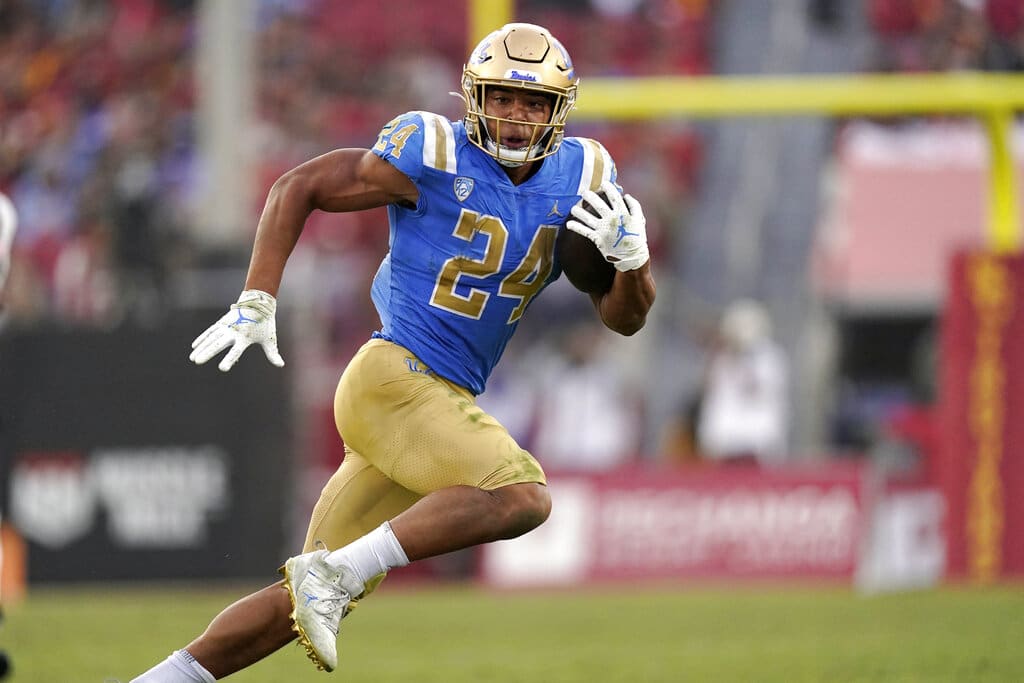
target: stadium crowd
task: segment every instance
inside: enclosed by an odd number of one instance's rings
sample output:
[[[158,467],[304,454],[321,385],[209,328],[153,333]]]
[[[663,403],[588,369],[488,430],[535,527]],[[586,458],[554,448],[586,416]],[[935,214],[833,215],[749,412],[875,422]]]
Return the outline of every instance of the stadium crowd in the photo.
[[[0,5],[0,188],[19,207],[20,223],[5,304],[6,325],[56,324],[113,327],[126,320],[149,322],[157,311],[174,305],[175,279],[189,268],[210,267],[217,259],[195,243],[193,229],[205,172],[197,147],[195,56],[200,3],[193,0],[8,0]],[[467,43],[466,0],[403,3],[401,22],[382,22],[375,0],[262,0],[258,3],[256,113],[252,141],[258,159],[256,200],[260,205],[274,179],[300,161],[337,147],[370,145],[383,123],[400,111],[423,108],[457,118],[462,104],[453,96]],[[516,5],[519,18],[548,26],[570,49],[585,84],[590,76],[711,73],[714,1],[710,0],[523,0]],[[877,60],[865,67],[879,70],[1024,69],[1024,4],[1017,0],[866,0],[864,12],[878,42]],[[671,272],[675,241],[685,238],[688,206],[698,189],[703,149],[701,136],[688,121],[631,124],[575,123],[570,119],[570,134],[600,138],[618,162],[622,183],[642,196],[656,265]],[[315,254],[311,268],[328,280],[345,280],[331,287],[318,317],[325,332],[325,348],[341,362],[376,324],[367,293],[350,289],[368,280],[386,248],[384,214],[369,212],[343,216],[314,215],[300,245]],[[565,310],[552,311],[567,324],[546,331],[548,358],[566,357],[562,344],[578,318]],[[556,296],[545,306],[570,306]],[[540,367],[574,367],[570,364],[544,363]],[[238,251],[252,242],[246,232]],[[631,419],[642,420],[640,406]]]
[[[1024,4],[1018,0],[869,0],[866,5],[867,17],[876,38],[875,60],[868,67],[880,71],[911,72],[966,70],[1017,71],[1024,69]]]
[[[108,324],[123,310],[157,295],[179,251],[189,196],[196,179],[192,118],[194,98],[190,56],[194,9],[190,3],[14,1],[0,5],[0,189],[10,196],[19,212],[20,222],[6,304],[9,320],[15,324],[43,319]]]
[[[0,188],[19,206],[20,225],[7,304],[9,320],[16,324],[41,320],[108,326],[151,309],[155,299],[166,299],[169,280],[178,267],[204,261],[189,236],[204,170],[197,154],[195,59],[198,3],[188,0],[13,0],[0,6]],[[265,1],[258,5],[257,123],[251,143],[258,148],[259,203],[275,178],[302,159],[336,147],[367,145],[394,112],[424,108],[457,117],[461,105],[447,93],[455,88],[466,41],[466,2],[408,3],[401,22],[381,23],[376,2]],[[700,72],[708,67],[700,21],[654,16],[640,22],[612,13],[569,11],[564,3],[533,3],[537,21],[547,23],[570,44],[582,34],[606,35],[612,51],[588,50],[593,41],[580,41],[576,62],[585,74]],[[691,186],[699,152],[695,136],[684,125],[669,129],[657,155],[631,145],[632,131],[626,126],[615,129],[607,144],[624,168],[623,175],[644,186],[649,204],[674,205],[680,189]],[[308,240],[324,239],[376,262],[381,254],[381,216],[370,215],[338,228],[334,219],[314,220]],[[694,39],[680,40],[657,24],[675,20]],[[662,183],[647,183],[669,171]]]
[[[5,300],[5,326],[48,324],[113,328],[124,322],[148,324],[158,312],[176,306],[177,278],[198,268],[214,267],[224,255],[204,253],[193,232],[205,172],[198,144],[196,60],[199,4],[190,0],[14,0],[0,6],[0,188],[18,206],[20,223]],[[379,22],[379,6],[373,1],[263,0],[257,9],[255,123],[250,137],[258,158],[256,200],[261,204],[275,178],[298,162],[337,147],[368,146],[386,121],[400,111],[423,108],[458,118],[463,105],[454,97],[466,45],[466,2],[405,3],[402,22]],[[578,71],[589,75],[705,72],[708,68],[708,5],[698,0],[678,3],[520,3],[525,19],[548,25],[572,47]],[[368,212],[342,216],[319,214],[311,219],[299,247],[311,257],[295,259],[328,284],[314,314],[324,331],[324,352],[342,362],[377,323],[367,293],[350,289],[368,281],[386,248],[384,213]],[[700,163],[700,140],[688,123],[641,125],[577,124],[571,133],[602,139],[619,164],[624,185],[643,189],[651,242],[659,260],[669,254],[665,238],[677,230]],[[553,368],[567,326],[548,335]],[[250,244],[251,232],[241,231],[240,252]],[[600,34],[602,41],[581,39]]]

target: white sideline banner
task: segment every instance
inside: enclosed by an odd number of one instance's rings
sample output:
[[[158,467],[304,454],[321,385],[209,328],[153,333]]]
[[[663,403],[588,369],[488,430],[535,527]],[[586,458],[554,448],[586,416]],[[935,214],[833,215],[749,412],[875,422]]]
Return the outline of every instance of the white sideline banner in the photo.
[[[502,587],[570,584],[590,580],[689,577],[726,578],[784,578],[853,579],[861,557],[867,528],[863,468],[845,464],[809,470],[763,470],[755,468],[716,468],[691,472],[633,469],[591,476],[549,477],[553,506],[551,518],[542,527],[517,539],[484,546],[480,571],[487,582]]]

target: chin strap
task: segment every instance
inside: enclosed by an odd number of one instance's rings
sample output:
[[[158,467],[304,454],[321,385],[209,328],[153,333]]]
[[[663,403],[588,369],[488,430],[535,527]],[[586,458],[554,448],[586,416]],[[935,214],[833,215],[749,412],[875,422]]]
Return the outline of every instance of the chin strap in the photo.
[[[471,124],[468,115],[466,121],[468,130],[469,125],[479,126],[487,149],[500,165],[507,167],[515,168],[540,158],[545,146],[544,140],[553,133],[550,126],[541,134],[537,143],[529,147],[516,150],[498,144],[491,136],[488,128],[484,122],[476,121]]]
[[[530,161],[529,155],[531,151],[535,151],[537,146],[530,148],[519,150],[511,150],[507,147],[498,145],[492,140],[488,138],[485,143],[488,149],[500,165],[511,168],[520,167]],[[524,158],[521,160],[508,157],[521,154]]]

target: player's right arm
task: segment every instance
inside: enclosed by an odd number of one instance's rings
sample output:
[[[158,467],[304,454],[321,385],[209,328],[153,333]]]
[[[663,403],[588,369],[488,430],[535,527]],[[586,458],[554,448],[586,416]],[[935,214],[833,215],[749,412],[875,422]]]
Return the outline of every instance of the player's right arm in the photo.
[[[259,222],[245,287],[237,302],[230,307],[229,311],[194,340],[189,359],[198,364],[203,364],[225,349],[230,349],[218,365],[220,371],[229,371],[249,345],[259,344],[272,365],[283,366],[284,362],[278,351],[276,333],[276,297],[286,263],[296,244],[308,217],[315,210],[334,212],[356,211],[394,203],[415,205],[418,199],[418,190],[410,178],[391,164],[365,149],[342,149],[328,153],[304,163],[281,176],[272,187]]]
[[[287,172],[278,179],[271,189],[258,225],[245,289],[263,291],[273,296],[277,295],[286,262],[295,246],[307,219],[313,211],[344,212],[374,208],[393,203],[415,205],[418,199],[418,190],[408,176],[391,164],[366,149],[342,149],[330,152],[306,162]]]

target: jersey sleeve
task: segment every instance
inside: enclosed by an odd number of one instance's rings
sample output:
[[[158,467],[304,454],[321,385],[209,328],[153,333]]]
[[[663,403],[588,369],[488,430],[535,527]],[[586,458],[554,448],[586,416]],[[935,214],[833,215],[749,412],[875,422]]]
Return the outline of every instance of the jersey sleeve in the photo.
[[[429,112],[415,111],[403,114],[388,122],[382,129],[372,150],[376,155],[392,164],[415,182],[419,182],[427,168],[453,173],[455,166],[455,136],[450,122],[443,117]]]
[[[582,159],[581,170],[577,194],[581,195],[588,190],[596,191],[604,181],[610,181],[618,187],[616,165],[610,154],[604,146],[596,140],[588,138],[576,138],[582,149]]]

